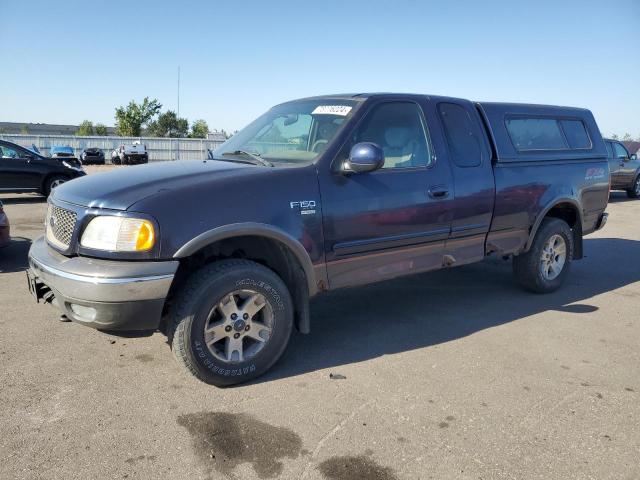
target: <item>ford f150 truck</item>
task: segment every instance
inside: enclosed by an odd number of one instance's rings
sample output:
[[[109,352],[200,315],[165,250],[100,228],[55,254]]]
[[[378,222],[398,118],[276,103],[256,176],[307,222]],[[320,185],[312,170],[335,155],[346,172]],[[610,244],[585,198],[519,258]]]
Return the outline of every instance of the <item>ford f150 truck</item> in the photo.
[[[604,139],[608,154],[608,158],[611,178],[610,184],[612,190],[625,190],[629,198],[640,198],[640,159],[638,159],[637,154],[630,154],[626,147],[620,142],[616,140]]]
[[[352,94],[308,98],[277,105],[212,152],[213,160],[169,162],[137,167],[79,179],[56,188],[49,199],[45,236],[35,241],[30,249],[29,287],[37,299],[53,303],[71,320],[106,331],[164,330],[178,361],[200,380],[220,386],[246,381],[267,371],[282,354],[294,327],[305,334],[310,331],[309,298],[319,292],[480,261],[489,254],[512,258],[515,279],[526,289],[541,293],[555,291],[566,278],[572,261],[582,258],[582,237],[604,226],[610,185],[606,148],[592,113],[586,109],[499,103],[478,103],[454,98],[401,94]]]

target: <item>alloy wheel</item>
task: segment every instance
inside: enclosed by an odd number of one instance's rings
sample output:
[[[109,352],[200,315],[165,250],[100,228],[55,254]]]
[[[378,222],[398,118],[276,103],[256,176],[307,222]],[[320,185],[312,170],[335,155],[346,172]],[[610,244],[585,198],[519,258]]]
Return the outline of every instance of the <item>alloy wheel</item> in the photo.
[[[211,354],[218,359],[227,363],[235,363],[247,361],[254,357],[262,350],[270,338],[274,325],[274,315],[272,307],[262,294],[252,290],[237,290],[222,298],[213,308],[210,312],[204,327],[204,340]]]
[[[547,280],[553,280],[558,277],[561,273],[565,264],[566,260],[567,249],[565,239],[560,235],[556,234],[551,236],[543,248],[540,260],[540,270],[543,277]]]
[[[66,182],[65,181],[64,179],[55,179],[51,184],[51,190],[52,190],[57,187]]]

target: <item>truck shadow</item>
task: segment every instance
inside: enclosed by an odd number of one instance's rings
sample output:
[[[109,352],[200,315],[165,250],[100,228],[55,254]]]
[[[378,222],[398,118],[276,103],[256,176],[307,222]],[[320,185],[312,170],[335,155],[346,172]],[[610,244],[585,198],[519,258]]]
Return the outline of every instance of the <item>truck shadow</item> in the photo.
[[[271,371],[255,381],[263,382],[364,361],[378,357],[431,346],[465,337],[479,331],[511,322],[545,311],[558,311],[557,322],[567,315],[584,315],[587,321],[588,314],[599,309],[588,301],[595,296],[640,281],[640,269],[634,259],[640,258],[640,241],[612,238],[585,238],[585,259],[572,263],[572,270],[565,284],[560,290],[548,295],[540,295],[522,291],[513,280],[510,261],[492,260],[463,267],[412,276],[363,287],[333,292],[316,297],[312,302],[311,335],[295,335],[284,356]]]

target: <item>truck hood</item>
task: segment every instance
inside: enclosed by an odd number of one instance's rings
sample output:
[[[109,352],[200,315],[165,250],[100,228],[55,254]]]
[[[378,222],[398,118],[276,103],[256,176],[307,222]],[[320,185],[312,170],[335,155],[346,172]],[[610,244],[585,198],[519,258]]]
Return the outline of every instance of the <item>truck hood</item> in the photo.
[[[123,167],[113,171],[93,174],[67,182],[53,190],[51,197],[53,201],[61,201],[85,207],[125,210],[135,203],[160,192],[184,189],[199,183],[251,173],[267,168],[238,163],[206,160],[204,161],[179,161]]]

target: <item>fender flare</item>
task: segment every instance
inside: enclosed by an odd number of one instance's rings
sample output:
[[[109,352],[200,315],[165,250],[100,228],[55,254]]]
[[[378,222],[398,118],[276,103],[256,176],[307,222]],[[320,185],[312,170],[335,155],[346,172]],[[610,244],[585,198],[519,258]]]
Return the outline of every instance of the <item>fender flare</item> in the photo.
[[[528,251],[533,243],[535,236],[543,220],[551,209],[560,204],[565,203],[571,204],[577,212],[577,228],[574,228],[574,242],[577,256],[575,256],[576,259],[582,257],[582,247],[577,243],[582,241],[582,233],[583,217],[580,205],[576,199],[571,197],[556,197],[548,203],[546,207],[542,210],[535,220],[530,232],[524,251]]]
[[[218,241],[230,238],[244,236],[260,236],[278,241],[290,250],[299,262],[304,272],[307,283],[309,295],[312,296],[317,292],[317,288],[313,265],[308,253],[299,241],[284,231],[271,225],[253,222],[245,222],[221,226],[204,232],[189,241],[176,251],[173,258],[185,258],[205,247]]]

